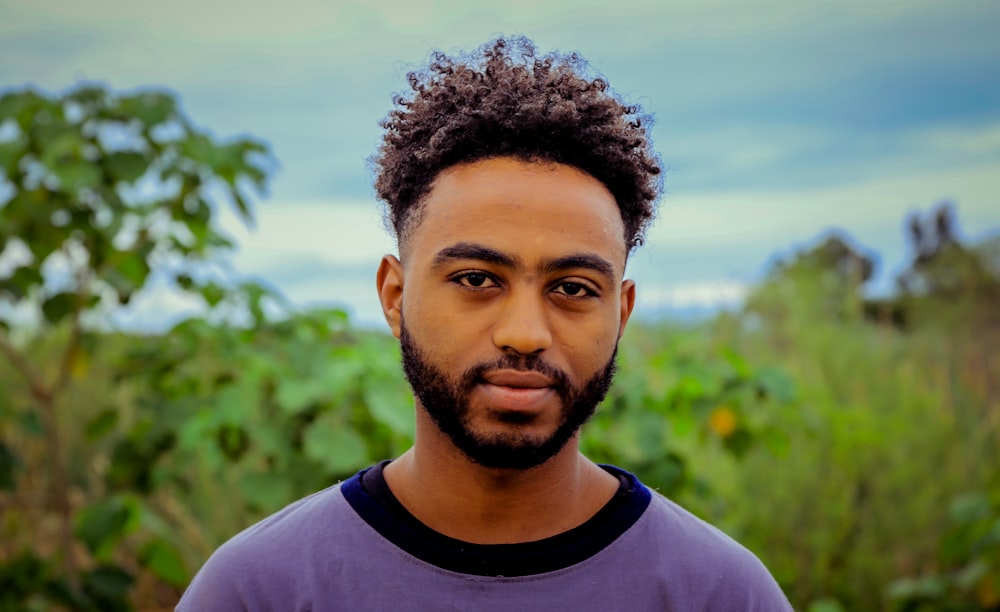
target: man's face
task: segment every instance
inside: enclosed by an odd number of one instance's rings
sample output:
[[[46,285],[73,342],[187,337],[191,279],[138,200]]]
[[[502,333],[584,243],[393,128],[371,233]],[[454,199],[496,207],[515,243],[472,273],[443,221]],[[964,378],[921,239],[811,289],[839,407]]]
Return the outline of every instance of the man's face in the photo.
[[[403,348],[404,368],[418,401],[418,445],[423,421],[445,435],[427,438],[446,441],[483,466],[524,469],[541,464],[564,449],[607,391],[614,369],[614,352],[634,303],[634,284],[622,280],[627,252],[621,218],[612,194],[595,178],[565,165],[496,158],[449,168],[440,174],[422,204],[421,218],[401,246],[402,263],[387,255],[379,271],[379,291],[386,317]]]
[[[404,372],[421,405],[436,425],[469,459],[485,467],[515,469],[527,469],[543,463],[559,452],[593,413],[609,389],[616,368],[614,353],[603,368],[581,386],[573,385],[564,372],[533,356],[504,355],[493,362],[474,365],[452,381],[444,371],[435,367],[414,343],[404,323],[400,337]],[[533,436],[517,431],[503,431],[490,434],[481,432],[471,425],[471,399],[474,391],[490,374],[506,370],[545,376],[562,404],[558,427],[550,435]],[[496,410],[496,420],[515,426],[522,421],[529,422],[533,417],[520,412]]]

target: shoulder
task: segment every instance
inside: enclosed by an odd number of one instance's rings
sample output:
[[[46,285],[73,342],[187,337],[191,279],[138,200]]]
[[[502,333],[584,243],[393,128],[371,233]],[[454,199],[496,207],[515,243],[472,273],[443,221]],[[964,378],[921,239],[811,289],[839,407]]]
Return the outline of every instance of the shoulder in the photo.
[[[340,531],[346,529],[344,523],[350,521],[351,513],[338,484],[299,500],[237,534],[217,549],[198,572],[178,604],[177,610],[216,610],[222,612],[230,610],[282,609],[281,602],[288,603],[301,594],[298,584],[312,557],[311,551],[326,550],[340,539]]]
[[[769,611],[792,610],[787,599],[765,566],[754,554],[716,527],[697,517],[671,500],[654,491],[646,513],[636,525],[637,536],[648,544],[652,561],[674,581],[672,587],[690,591],[686,598],[689,601],[705,601],[707,609],[731,609]]]

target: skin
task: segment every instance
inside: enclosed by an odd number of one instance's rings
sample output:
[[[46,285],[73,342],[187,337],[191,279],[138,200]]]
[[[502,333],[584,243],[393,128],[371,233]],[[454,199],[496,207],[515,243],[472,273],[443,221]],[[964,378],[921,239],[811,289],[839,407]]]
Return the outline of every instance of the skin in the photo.
[[[496,361],[501,355],[536,356],[566,373],[573,385],[581,385],[607,364],[627,324],[635,299],[635,282],[623,279],[627,255],[622,221],[616,201],[604,185],[591,176],[567,165],[502,158],[491,158],[442,170],[422,202],[423,212],[401,246],[401,260],[389,254],[383,257],[377,275],[378,294],[391,331],[398,339],[404,317],[408,334],[431,364],[455,378],[475,364]],[[385,480],[402,505],[424,524],[445,535],[468,542],[487,544],[528,542],[552,536],[586,522],[615,494],[619,481],[580,454],[576,435],[550,460],[526,470],[487,468],[470,461],[436,426],[417,399],[415,446],[385,468]],[[469,423],[480,436],[546,437],[558,427],[561,405],[559,397],[529,376],[521,381],[517,372],[501,371],[489,375],[471,391]]]

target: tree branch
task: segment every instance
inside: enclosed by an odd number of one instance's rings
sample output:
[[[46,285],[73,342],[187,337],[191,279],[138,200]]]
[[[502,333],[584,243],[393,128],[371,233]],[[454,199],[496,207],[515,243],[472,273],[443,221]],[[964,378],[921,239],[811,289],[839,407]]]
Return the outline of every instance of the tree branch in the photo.
[[[46,386],[41,377],[31,366],[27,359],[21,352],[17,350],[9,340],[6,333],[0,332],[0,351],[14,367],[23,376],[29,387],[33,396],[40,401],[49,401],[52,395],[50,390]]]

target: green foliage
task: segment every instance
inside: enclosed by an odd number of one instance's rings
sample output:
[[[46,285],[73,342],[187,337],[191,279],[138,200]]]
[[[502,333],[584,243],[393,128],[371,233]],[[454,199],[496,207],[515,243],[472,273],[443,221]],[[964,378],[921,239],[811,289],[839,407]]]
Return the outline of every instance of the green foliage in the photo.
[[[583,433],[582,448],[588,456],[598,461],[628,466],[647,483],[669,496],[694,495],[704,497],[708,494],[709,483],[697,473],[698,457],[708,446],[715,446],[737,460],[760,445],[780,455],[785,443],[784,425],[774,419],[778,407],[790,405],[795,396],[791,382],[779,372],[768,368],[754,368],[737,353],[724,347],[707,346],[703,341],[703,335],[693,331],[666,327],[644,328],[638,323],[626,336],[620,347],[619,361],[620,371],[608,398]],[[698,499],[689,499],[690,504],[697,505]]]
[[[14,490],[4,513],[9,531],[17,524],[39,525],[18,533],[0,551],[0,565],[12,581],[11,607],[43,600],[79,609],[126,610],[133,583],[130,558],[170,585],[182,586],[188,574],[176,547],[167,544],[175,533],[154,529],[150,501],[159,486],[157,464],[174,445],[177,431],[160,423],[157,413],[129,413],[118,400],[100,399],[100,412],[80,393],[93,362],[108,348],[109,336],[97,332],[115,310],[127,304],[157,276],[216,304],[219,285],[200,273],[197,264],[217,255],[231,244],[212,221],[219,206],[232,205],[247,222],[253,220],[248,204],[249,192],[264,190],[269,162],[265,145],[249,138],[219,143],[192,125],[169,92],[145,90],[125,95],[89,84],[55,97],[28,88],[0,94],[0,321],[0,370],[19,375],[1,380],[5,397],[16,398],[0,414],[0,490]],[[59,542],[59,549],[42,556],[21,554],[18,548],[33,541]],[[42,499],[40,511],[46,520],[30,523],[33,499]],[[105,383],[102,394],[120,397]],[[101,478],[94,477],[94,465],[100,465]],[[37,531],[55,523],[52,533]]]
[[[887,595],[894,602],[897,610],[908,612],[931,611],[1000,610],[1000,490],[995,487],[988,493],[970,493],[953,498],[949,508],[949,527],[941,542],[941,559],[946,566],[942,571],[917,577],[900,578],[888,586]]]
[[[0,98],[0,327],[0,610],[170,608],[202,561],[230,535],[297,498],[340,481],[373,462],[401,454],[414,440],[413,399],[399,369],[399,345],[389,336],[354,329],[339,309],[297,312],[261,284],[207,276],[197,265],[231,245],[212,222],[219,206],[231,205],[250,222],[247,188],[264,188],[267,150],[252,139],[218,143],[191,124],[168,93],[117,94],[99,87],[83,87],[54,98],[26,88]],[[749,298],[746,309],[699,327],[633,324],[620,345],[617,384],[581,437],[583,450],[597,461],[617,463],[722,527],[760,554],[800,609],[822,612],[841,610],[997,610],[1000,516],[995,450],[1000,444],[997,297],[1000,241],[964,246],[938,212],[914,242],[914,261],[901,277],[901,292],[885,303],[891,325],[876,325],[862,291],[874,265],[848,238],[834,235],[777,266]],[[157,274],[203,300],[207,311],[158,335],[129,335],[106,331],[104,316],[130,301]]]
[[[782,583],[797,609],[936,610],[994,610],[995,562],[981,559],[995,559],[997,544],[979,537],[993,527],[995,514],[984,513],[976,528],[957,528],[948,503],[968,491],[993,491],[999,484],[995,450],[1000,447],[1000,413],[996,383],[1000,378],[1000,326],[990,292],[1000,278],[991,271],[988,244],[964,245],[955,240],[934,242],[942,247],[915,249],[913,261],[900,277],[975,278],[954,292],[944,280],[921,283],[928,291],[903,293],[881,303],[897,316],[874,318],[862,295],[863,283],[849,281],[824,243],[778,267],[753,293],[744,312],[717,319],[713,334],[720,340],[757,359],[780,364],[796,383],[801,398],[796,407],[773,415],[787,426],[789,463],[777,464],[767,457],[751,453],[736,469],[715,468],[714,473],[729,474],[716,485],[717,503],[729,511],[720,521],[761,556]]]

